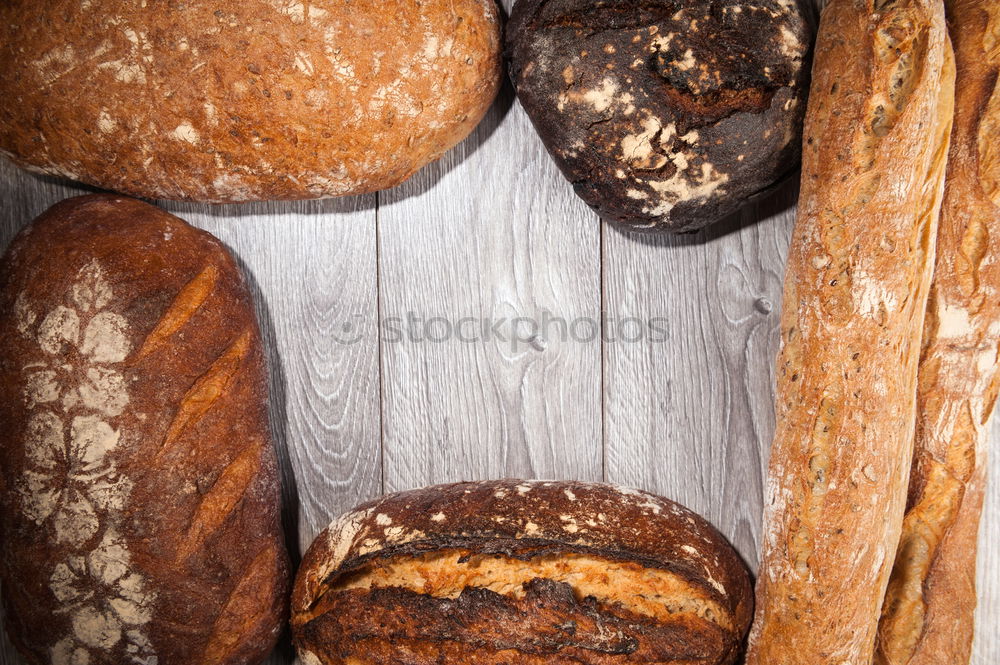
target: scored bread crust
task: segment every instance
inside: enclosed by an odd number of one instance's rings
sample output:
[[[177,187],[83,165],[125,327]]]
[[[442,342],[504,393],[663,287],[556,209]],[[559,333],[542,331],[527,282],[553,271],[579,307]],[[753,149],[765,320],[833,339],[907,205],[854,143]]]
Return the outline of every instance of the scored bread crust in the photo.
[[[500,17],[494,0],[456,0],[420,3],[409,0],[224,0],[138,4],[124,0],[7,0],[0,4],[0,149],[23,167],[142,197],[217,202],[319,198],[371,192],[395,186],[466,137],[482,119],[501,85]]]
[[[7,632],[30,665],[113,665],[157,662],[161,665],[241,665],[261,662],[273,648],[287,618],[288,564],[281,530],[278,468],[267,421],[267,378],[263,350],[248,286],[231,255],[216,238],[151,205],[123,197],[99,195],[71,198],[54,206],[20,232],[5,256],[0,273],[0,565]]]
[[[995,144],[1000,136],[1000,3],[996,0],[946,0],[946,10],[956,55],[957,75],[955,114],[935,262],[919,369],[917,428],[907,514],[880,624],[876,658],[878,665],[959,665],[969,662],[974,633],[976,548],[986,480],[985,447],[1000,380],[1000,155]]]
[[[872,661],[877,623],[901,528],[913,444],[917,366],[943,183],[954,96],[954,66],[940,0],[831,0],[822,13],[805,129],[802,189],[785,282],[776,396],[776,432],[771,452],[765,506],[765,529],[755,619],[749,642],[748,665],[866,665]]]
[[[747,570],[733,549],[709,523],[679,505],[648,493],[592,483],[503,480],[444,485],[390,495],[363,505],[338,519],[314,541],[304,558],[297,577],[292,600],[292,628],[297,649],[305,663],[496,663],[658,663],[678,661],[719,665],[733,662],[750,620],[752,596]],[[621,604],[606,602],[581,589],[605,586],[624,594],[622,575],[607,570],[629,568],[636,579],[659,575],[673,580],[692,605],[711,606],[720,616],[680,612],[676,618],[654,620]],[[546,573],[522,573],[506,589],[476,583],[476,575],[487,575],[492,567],[508,570],[565,566],[569,574],[560,580]],[[405,568],[409,582],[358,580],[387,566],[415,566],[438,566],[450,591],[441,590],[426,568]],[[602,575],[585,572],[579,561],[606,571]]]

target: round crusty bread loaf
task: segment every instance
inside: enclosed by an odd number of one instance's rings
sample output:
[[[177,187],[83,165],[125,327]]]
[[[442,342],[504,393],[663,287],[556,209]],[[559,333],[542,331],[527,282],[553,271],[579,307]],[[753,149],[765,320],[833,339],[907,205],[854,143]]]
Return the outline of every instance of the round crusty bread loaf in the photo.
[[[520,101],[558,165],[581,197],[605,219],[641,229],[691,231],[717,221],[773,188],[796,170],[799,161],[801,129],[809,76],[808,57],[813,39],[813,6],[808,0],[760,0],[751,4],[740,0],[646,0],[627,2],[600,0],[517,0],[506,32],[511,74]]]
[[[469,134],[495,98],[501,75],[499,20],[494,0],[457,0],[419,3],[408,0],[233,0],[139,3],[116,0],[6,0],[0,10],[0,150],[24,167],[143,197],[218,202],[317,198],[369,192],[397,185]]]
[[[306,665],[458,665],[599,665],[682,662],[688,665],[727,665],[735,661],[752,613],[749,575],[737,554],[711,525],[684,507],[654,495],[600,484],[504,480],[446,485],[390,495],[361,506],[334,522],[310,547],[299,570],[292,601],[292,629],[297,650]]]

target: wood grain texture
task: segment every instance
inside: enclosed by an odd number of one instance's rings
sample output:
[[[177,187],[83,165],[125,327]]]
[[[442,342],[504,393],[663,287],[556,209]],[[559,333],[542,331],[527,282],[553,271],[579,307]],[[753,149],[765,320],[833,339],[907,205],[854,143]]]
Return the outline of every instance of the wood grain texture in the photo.
[[[273,203],[215,207],[162,203],[165,208],[220,238],[234,253],[251,282],[271,369],[272,427],[276,444],[283,456],[286,519],[299,539],[289,544],[293,560],[337,514],[381,491],[381,451],[378,418],[379,389],[377,355],[376,285],[374,196],[292,204]]]
[[[397,190],[381,195],[379,214],[379,271],[382,322],[390,325],[414,312],[427,324],[403,325],[415,335],[382,335],[383,427],[387,492],[441,482],[513,476],[601,479],[600,343],[596,328],[600,312],[599,224],[555,169],[519,106],[504,115],[513,98],[508,86],[478,131],[457,149]],[[582,318],[595,322],[593,339],[578,342],[547,318],[565,320],[567,328]],[[499,334],[487,330],[499,322]]]
[[[972,665],[991,665],[1000,662],[1000,620],[1000,540],[997,536],[1000,531],[1000,418],[993,418],[988,447],[988,472],[987,489],[981,523],[977,564],[978,605],[976,613],[976,631],[971,660]]]
[[[608,480],[657,492],[682,503],[705,516],[729,537],[749,563],[756,562],[762,500],[761,459],[773,435],[773,361],[778,345],[777,328],[785,257],[793,218],[795,183],[788,183],[776,197],[723,222],[719,227],[688,236],[639,236],[606,230],[604,248],[604,301],[609,319],[664,319],[667,330],[665,343],[609,343],[605,345],[605,438]]]

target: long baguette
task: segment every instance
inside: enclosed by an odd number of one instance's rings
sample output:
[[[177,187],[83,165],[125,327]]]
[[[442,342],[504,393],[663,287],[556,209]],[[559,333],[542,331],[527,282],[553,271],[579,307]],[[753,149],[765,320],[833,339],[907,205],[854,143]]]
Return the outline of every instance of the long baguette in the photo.
[[[974,629],[976,545],[985,484],[985,448],[988,422],[994,410],[1000,376],[1000,154],[995,143],[1000,134],[1000,0],[947,0],[947,13],[958,66],[955,117],[938,239],[938,246],[919,369],[917,431],[908,510],[879,629],[876,660],[880,665],[959,665],[969,662]]]
[[[954,65],[941,0],[831,0],[823,12],[814,65],[813,84],[806,121],[801,198],[785,284],[777,386],[777,428],[770,461],[762,561],[758,583],[756,618],[749,645],[748,665],[866,665],[872,662],[878,620],[901,530],[914,436],[916,381],[922,327],[932,267],[954,97]]]

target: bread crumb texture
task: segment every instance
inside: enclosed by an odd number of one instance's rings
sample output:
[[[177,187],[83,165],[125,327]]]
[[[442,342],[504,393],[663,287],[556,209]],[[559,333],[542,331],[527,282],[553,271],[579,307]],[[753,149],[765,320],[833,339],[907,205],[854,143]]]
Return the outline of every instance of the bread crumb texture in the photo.
[[[592,664],[676,662],[727,665],[734,662],[749,619],[749,579],[734,552],[705,522],[680,506],[646,493],[607,486],[556,482],[495,481],[449,485],[388,496],[339,518],[311,547],[300,570],[293,599],[293,631],[297,649],[324,664],[388,665],[406,657],[411,663],[461,663]]]
[[[508,47],[512,56],[512,74],[519,97],[553,156],[581,196],[607,218],[635,226],[689,230],[717,220],[740,206],[745,200],[770,188],[797,165],[813,32],[811,8],[796,1],[674,3],[657,0],[619,2],[568,0],[522,0],[515,5],[508,31]]]
[[[416,3],[400,0],[226,0],[210,3],[53,0],[44,4],[15,0],[0,5],[0,56],[7,65],[0,70],[0,147],[19,164],[107,188],[146,197],[217,202],[274,199],[306,199],[368,192],[397,185],[465,137],[481,119],[496,94],[500,78],[499,17],[493,0]]]

